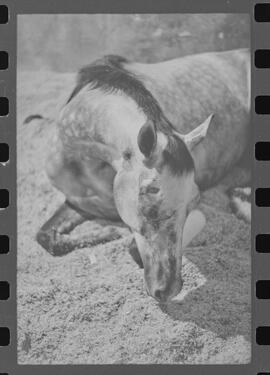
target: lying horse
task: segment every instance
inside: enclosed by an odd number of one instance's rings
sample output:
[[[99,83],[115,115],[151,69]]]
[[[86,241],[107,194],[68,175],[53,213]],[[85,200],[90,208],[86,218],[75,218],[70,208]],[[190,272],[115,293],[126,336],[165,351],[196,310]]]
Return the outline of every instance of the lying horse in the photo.
[[[66,195],[66,202],[40,230],[37,235],[38,242],[54,255],[62,254],[77,246],[73,243],[66,248],[66,243],[61,241],[61,235],[69,233],[77,225],[87,219],[107,219],[117,221],[121,220],[133,231],[138,251],[138,261],[143,265],[147,292],[160,302],[168,301],[180,292],[182,286],[181,271],[183,240],[183,229],[188,216],[198,202],[200,191],[216,184],[243,156],[249,142],[250,78],[250,55],[247,49],[199,54],[153,64],[134,63],[115,55],[106,56],[83,68],[78,75],[76,86],[61,112],[58,123],[58,139],[52,148],[46,167],[51,183]]]

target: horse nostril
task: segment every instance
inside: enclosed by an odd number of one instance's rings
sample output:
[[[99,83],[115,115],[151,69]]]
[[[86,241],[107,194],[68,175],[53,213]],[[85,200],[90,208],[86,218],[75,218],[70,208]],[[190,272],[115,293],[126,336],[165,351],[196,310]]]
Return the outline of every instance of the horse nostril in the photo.
[[[158,187],[150,186],[148,186],[146,192],[147,190],[147,193],[153,194],[157,194],[160,190]]]

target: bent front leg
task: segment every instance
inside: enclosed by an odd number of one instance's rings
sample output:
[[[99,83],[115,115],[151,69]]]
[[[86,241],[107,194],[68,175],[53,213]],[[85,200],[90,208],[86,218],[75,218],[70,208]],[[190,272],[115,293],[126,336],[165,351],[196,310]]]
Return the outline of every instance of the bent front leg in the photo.
[[[77,211],[66,201],[63,205],[58,208],[54,214],[41,228],[36,235],[36,239],[38,243],[52,255],[62,255],[73,250],[73,247],[67,246],[68,242],[66,240],[63,244],[63,235],[68,234],[77,226],[87,220],[81,213]]]
[[[82,212],[74,208],[67,200],[41,228],[36,235],[36,239],[39,244],[52,255],[57,256],[62,256],[76,249],[87,247],[95,246],[99,244],[109,242],[116,239],[121,238],[121,233],[115,228],[110,226],[104,227],[102,231],[99,233],[72,238],[69,234],[73,229],[87,220],[96,219],[87,213],[87,216]]]

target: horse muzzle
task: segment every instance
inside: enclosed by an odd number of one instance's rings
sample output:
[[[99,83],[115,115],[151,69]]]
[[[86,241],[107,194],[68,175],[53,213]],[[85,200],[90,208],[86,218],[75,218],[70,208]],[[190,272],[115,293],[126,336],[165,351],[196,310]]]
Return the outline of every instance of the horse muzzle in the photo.
[[[181,277],[180,279],[176,280],[171,283],[165,284],[157,284],[155,283],[150,286],[146,284],[146,289],[148,294],[152,297],[158,302],[162,304],[166,304],[170,302],[173,298],[179,294],[182,289],[183,283]]]

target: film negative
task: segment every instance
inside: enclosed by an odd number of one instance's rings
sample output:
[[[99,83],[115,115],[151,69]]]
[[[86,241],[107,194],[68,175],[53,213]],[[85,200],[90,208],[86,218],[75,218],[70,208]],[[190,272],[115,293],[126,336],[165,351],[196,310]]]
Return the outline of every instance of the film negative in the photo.
[[[133,374],[154,372],[158,374],[270,374],[270,324],[269,235],[270,180],[269,176],[270,52],[270,2],[260,3],[245,0],[195,1],[116,1],[6,1],[0,7],[0,271],[0,374]]]

